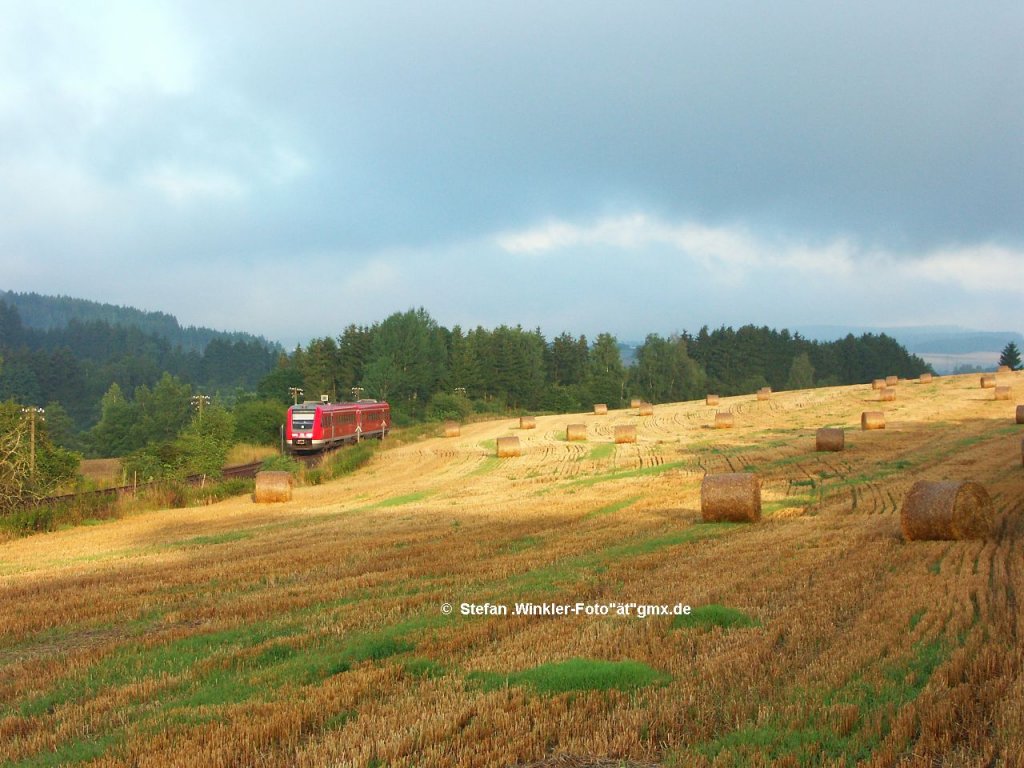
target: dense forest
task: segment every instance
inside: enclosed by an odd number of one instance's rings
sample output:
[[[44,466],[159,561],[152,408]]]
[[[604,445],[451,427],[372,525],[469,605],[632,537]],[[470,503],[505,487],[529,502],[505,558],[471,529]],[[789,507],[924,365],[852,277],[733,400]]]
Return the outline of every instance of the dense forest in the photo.
[[[287,354],[256,336],[213,333],[201,349],[189,348],[153,331],[130,324],[131,314],[105,319],[71,316],[42,329],[27,326],[14,305],[0,301],[0,401],[47,407],[46,432],[58,444],[95,456],[122,456],[177,439],[195,418],[191,400],[200,392],[212,398],[206,422],[218,422],[238,440],[273,442],[293,388],[302,388],[304,399],[371,397],[390,400],[397,423],[523,410],[561,412],[588,410],[597,401],[616,408],[636,396],[655,403],[701,398],[708,392],[729,395],[753,392],[766,385],[778,390],[865,382],[884,375],[917,376],[928,367],[886,335],[865,335],[824,343],[764,327],[723,328],[666,336],[651,334],[632,351],[632,366],[624,366],[617,339],[604,332],[592,340],[565,332],[548,341],[540,331],[507,326],[467,329],[441,327],[423,308],[400,312],[370,326],[347,325],[336,337],[317,338]],[[33,299],[41,313],[45,301]]]
[[[187,352],[202,353],[211,341],[256,343],[270,348],[279,349],[278,345],[246,332],[224,332],[202,327],[190,326],[182,327],[174,316],[161,312],[144,311],[129,307],[120,306],[63,296],[52,297],[33,293],[19,293],[0,290],[0,301],[16,309],[23,325],[28,328],[43,330],[60,329],[76,322],[88,325],[98,323],[116,327],[132,328],[141,333],[165,339],[173,347],[180,347]]]

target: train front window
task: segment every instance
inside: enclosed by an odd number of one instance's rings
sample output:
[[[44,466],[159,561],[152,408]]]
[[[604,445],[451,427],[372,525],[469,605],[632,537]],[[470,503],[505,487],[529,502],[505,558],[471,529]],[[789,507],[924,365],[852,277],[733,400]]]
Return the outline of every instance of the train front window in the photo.
[[[293,411],[292,416],[292,428],[295,430],[310,430],[313,426],[315,412]]]

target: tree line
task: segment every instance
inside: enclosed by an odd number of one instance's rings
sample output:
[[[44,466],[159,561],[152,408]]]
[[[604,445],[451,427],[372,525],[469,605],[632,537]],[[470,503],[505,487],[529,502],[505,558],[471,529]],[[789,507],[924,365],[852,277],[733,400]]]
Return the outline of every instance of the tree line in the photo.
[[[914,377],[930,368],[887,335],[866,334],[830,342],[811,341],[796,334],[753,325],[663,336],[651,333],[635,350],[635,363],[627,368],[622,362],[616,337],[603,332],[592,341],[565,331],[548,342],[540,331],[502,325],[493,329],[444,328],[422,308],[397,313],[371,326],[348,325],[337,337],[319,338],[281,358],[278,368],[260,385],[270,397],[277,393],[286,401],[289,387],[300,386],[311,400],[325,394],[334,400],[360,396],[388,399],[399,418],[435,418],[465,415],[470,411],[536,410],[562,412],[586,410],[599,401],[616,408],[635,396],[653,403],[697,399],[710,392],[726,395],[750,393],[766,385],[778,390],[859,383],[887,375]]]
[[[17,310],[0,301],[0,401],[46,405],[48,434],[59,444],[96,456],[126,456],[155,443],[172,443],[192,421],[191,398],[198,393],[213,395],[212,419],[224,417],[234,439],[256,442],[275,442],[285,407],[301,388],[303,399],[349,400],[369,397],[389,400],[398,423],[513,411],[573,412],[590,409],[598,401],[617,408],[635,396],[654,403],[697,399],[708,392],[729,395],[753,392],[766,385],[778,390],[865,382],[884,375],[915,376],[929,368],[887,335],[849,336],[834,342],[820,342],[765,327],[701,329],[695,334],[650,335],[633,350],[633,365],[624,366],[618,339],[606,332],[592,339],[566,331],[548,341],[540,330],[502,325],[491,329],[440,326],[423,307],[396,313],[372,325],[348,325],[338,335],[317,338],[287,354],[252,341],[214,338],[201,354],[171,346],[166,339],[128,327],[74,320],[62,328],[43,330],[22,327]]]

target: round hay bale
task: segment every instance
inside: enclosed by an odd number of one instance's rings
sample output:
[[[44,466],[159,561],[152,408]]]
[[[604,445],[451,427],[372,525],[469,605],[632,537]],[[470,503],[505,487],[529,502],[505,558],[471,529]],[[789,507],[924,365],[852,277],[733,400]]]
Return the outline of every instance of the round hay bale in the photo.
[[[997,373],[1009,373],[1012,371],[1011,370],[1010,366],[1006,365],[1000,365],[997,370]]]
[[[450,438],[459,437],[461,434],[461,427],[458,422],[449,420],[444,423],[444,438]]]
[[[638,411],[638,416],[653,416],[653,405],[649,403],[645,402],[640,404]]]
[[[640,398],[631,398],[630,404],[630,408],[637,408],[641,405],[642,401]]]
[[[996,387],[996,377],[993,375],[982,375],[980,381],[980,388],[992,388]]]
[[[522,416],[520,419],[520,429],[526,430],[527,429],[536,429],[536,417],[532,416]]]
[[[586,441],[587,437],[587,429],[586,424],[569,424],[566,429],[566,437],[567,441]]]
[[[770,396],[771,392],[770,388],[762,388],[756,393],[756,397],[758,401],[765,401],[770,400]]]
[[[716,394],[706,394],[706,405],[711,406],[715,406],[719,405],[720,397]]]
[[[715,423],[714,425],[716,429],[730,428],[734,427],[734,414],[730,411],[721,411],[716,412]]]
[[[886,384],[886,381],[883,377],[878,379],[874,379],[872,383],[872,390],[880,390],[885,388]]]
[[[507,436],[497,438],[496,445],[496,454],[498,458],[517,457],[521,455],[520,439],[516,436]]]
[[[761,519],[761,480],[755,473],[725,473],[714,475],[705,475],[701,487],[701,518],[706,522],[728,521],[733,522],[755,522]]]
[[[994,400],[1011,400],[1011,387],[1003,385],[999,385],[994,388]]]
[[[1016,405],[1016,424],[1024,424],[1024,405]]]
[[[816,433],[816,451],[828,451],[839,452],[844,450],[845,446],[845,430],[841,428],[819,428]]]
[[[896,400],[896,392],[895,388],[891,387],[886,387],[880,391],[879,400],[885,402],[890,402]]]
[[[933,374],[929,373],[922,373],[919,378],[921,383],[931,383],[933,379]]]
[[[292,490],[293,478],[291,473],[287,471],[259,471],[255,477],[255,486],[254,499],[256,503],[273,503],[290,501],[292,497]]]
[[[904,537],[908,540],[952,540],[985,538],[991,530],[993,515],[993,506],[987,491],[978,483],[967,481],[931,481],[923,480],[915,483],[904,499],[901,511],[901,526]]]
[[[885,385],[891,387],[897,385],[899,380],[898,376],[890,375],[885,378]]]
[[[864,411],[861,416],[861,424],[862,430],[885,429],[885,417],[883,412],[877,411]]]
[[[593,405],[594,413],[596,415],[607,415],[608,411],[608,405],[603,403]]]
[[[631,443],[635,443],[637,439],[636,426],[634,425],[617,425],[614,429],[614,440],[616,444]]]

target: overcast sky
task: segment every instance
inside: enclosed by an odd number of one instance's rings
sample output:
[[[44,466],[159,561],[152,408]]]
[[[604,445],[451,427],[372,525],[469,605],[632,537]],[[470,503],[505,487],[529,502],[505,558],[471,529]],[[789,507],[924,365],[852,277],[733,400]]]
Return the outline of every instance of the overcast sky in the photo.
[[[447,327],[506,324],[640,340],[648,333],[750,323],[773,326],[958,324],[989,330],[1024,331],[1024,3],[1008,2],[732,2],[728,0],[636,2],[345,2],[0,0],[0,288],[72,296],[172,313],[184,323],[257,333],[290,346],[420,305]]]

